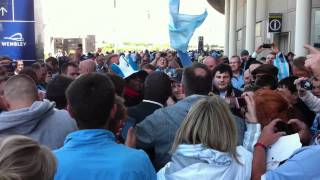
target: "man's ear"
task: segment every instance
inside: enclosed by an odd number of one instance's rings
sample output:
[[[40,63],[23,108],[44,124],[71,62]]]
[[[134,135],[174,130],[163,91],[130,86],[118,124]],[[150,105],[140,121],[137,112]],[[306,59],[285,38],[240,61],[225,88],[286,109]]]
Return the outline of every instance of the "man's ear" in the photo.
[[[113,119],[115,117],[117,110],[117,106],[118,105],[114,104],[111,110],[110,114],[110,118]]]
[[[0,96],[0,105],[2,109],[9,111],[10,109],[10,105],[8,101],[2,96]]]
[[[74,114],[71,107],[69,103],[68,103],[66,107],[66,109],[71,117],[74,118]]]
[[[46,94],[44,92],[40,91],[38,91],[38,99],[36,100],[40,101],[44,101],[42,100],[45,99]]]
[[[181,83],[181,87],[183,87],[181,89],[183,94],[185,94],[185,87],[183,83]]]

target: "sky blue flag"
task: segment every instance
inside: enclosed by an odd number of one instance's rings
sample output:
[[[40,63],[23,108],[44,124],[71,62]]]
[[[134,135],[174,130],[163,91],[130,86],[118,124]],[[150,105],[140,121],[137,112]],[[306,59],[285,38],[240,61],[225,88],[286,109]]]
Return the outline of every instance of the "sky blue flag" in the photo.
[[[278,68],[279,72],[278,70],[278,79],[279,81],[285,78],[290,76],[289,67],[289,65],[284,55],[280,52],[276,55],[276,57],[273,62],[273,65]]]
[[[195,15],[179,14],[179,12],[180,0],[169,0],[169,1],[170,22],[169,27],[170,43],[172,48],[178,51],[185,52],[187,52],[189,42],[196,28],[200,26],[204,21],[208,15],[207,11],[200,15]]]

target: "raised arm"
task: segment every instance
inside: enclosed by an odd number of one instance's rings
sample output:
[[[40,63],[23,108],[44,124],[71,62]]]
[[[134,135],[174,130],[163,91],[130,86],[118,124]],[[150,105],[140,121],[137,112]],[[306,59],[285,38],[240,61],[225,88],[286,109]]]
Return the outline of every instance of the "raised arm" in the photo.
[[[276,119],[263,128],[263,130],[259,138],[257,143],[255,144],[254,149],[252,167],[252,171],[251,180],[260,180],[262,175],[265,174],[266,170],[266,157],[267,147],[271,145],[275,142],[282,136],[286,133],[282,132],[276,132],[275,130],[275,126],[278,121],[282,121],[280,119]]]
[[[244,135],[244,138],[243,145],[248,151],[253,152],[253,148],[257,141],[260,135],[261,131],[261,127],[257,120],[255,102],[253,96],[254,95],[245,95],[245,99],[247,104],[246,121],[246,125],[247,129]]]

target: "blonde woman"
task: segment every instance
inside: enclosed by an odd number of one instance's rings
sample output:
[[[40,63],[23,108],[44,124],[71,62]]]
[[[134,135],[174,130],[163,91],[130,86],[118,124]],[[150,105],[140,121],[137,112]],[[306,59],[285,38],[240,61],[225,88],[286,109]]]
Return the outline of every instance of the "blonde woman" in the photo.
[[[39,143],[27,137],[18,135],[10,136],[0,140],[0,179],[3,180],[53,180],[56,170],[56,161],[54,156],[48,148],[39,144]]]
[[[190,110],[186,118],[177,132],[172,148],[173,155],[170,162],[158,172],[158,179],[198,179],[205,180],[209,179],[222,180],[250,180],[251,174],[252,153],[242,146],[237,146],[237,136],[236,127],[234,121],[234,117],[229,109],[228,105],[219,96],[214,96],[199,100]],[[256,122],[254,110],[250,104],[250,111],[247,117],[249,119],[253,122]],[[250,139],[248,135],[253,134],[247,131],[252,128],[247,128],[244,141],[248,141]],[[247,103],[254,103],[252,97],[246,97]],[[261,132],[257,132],[254,136],[258,136]]]

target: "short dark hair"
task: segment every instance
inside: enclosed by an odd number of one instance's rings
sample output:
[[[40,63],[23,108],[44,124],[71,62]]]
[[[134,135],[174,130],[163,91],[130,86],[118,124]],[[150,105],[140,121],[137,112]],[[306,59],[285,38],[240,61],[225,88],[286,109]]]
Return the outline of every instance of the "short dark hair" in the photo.
[[[26,67],[22,69],[19,73],[19,75],[22,74],[20,75],[25,75],[29,77],[37,84],[38,84],[38,80],[37,75],[34,70],[30,67]]]
[[[115,104],[117,107],[114,117],[110,118],[110,120],[108,122],[108,130],[112,131],[115,135],[117,133],[119,126],[121,120],[123,120],[127,119],[127,109],[125,105],[124,104],[124,99],[121,97],[116,95],[115,98]]]
[[[296,55],[292,52],[288,52],[287,56],[294,56]]]
[[[124,79],[112,72],[108,72],[107,74],[110,78],[114,85],[116,94],[121,97],[123,97],[124,89],[126,81]]]
[[[40,70],[41,68],[41,64],[38,62],[34,63],[31,65],[31,67],[34,71],[35,70]]]
[[[225,63],[221,64],[220,64],[215,67],[212,72],[213,78],[218,71],[221,73],[228,73],[230,76],[231,79],[233,76],[232,70],[230,66],[227,64],[223,64]]]
[[[249,54],[250,53],[246,50],[242,50],[241,53],[241,57],[244,56],[248,56]]]
[[[254,76],[256,76],[258,74],[267,74],[273,76],[277,81],[278,69],[278,68],[273,65],[269,64],[262,64],[262,65],[258,67],[250,73]]]
[[[73,63],[64,63],[63,65],[62,63],[61,70],[61,74],[66,74],[67,72],[68,67],[70,66],[75,68],[79,68],[77,67],[79,66]]]
[[[260,60],[261,61],[265,62],[266,61],[266,57],[261,57]],[[264,63],[259,63],[262,64]],[[259,62],[258,60],[257,62]]]
[[[147,76],[147,77],[144,83],[144,97],[145,99],[154,101],[159,102],[164,105],[166,101],[171,94],[172,90],[171,89],[171,81],[168,75],[163,72],[154,72]]]
[[[184,87],[185,91],[185,95],[188,96],[195,94],[204,95],[208,95],[209,91],[210,92],[212,84],[212,76],[210,71],[206,65],[199,63],[194,63],[192,66],[185,68],[182,78],[182,83]],[[198,68],[202,69],[206,72],[204,76],[196,74],[196,69],[198,69]]]
[[[59,75],[55,77],[48,83],[46,91],[46,98],[51,101],[54,101],[56,104],[56,108],[58,109],[62,109],[66,108],[67,102],[65,94],[66,90],[71,83],[72,81],[73,80],[69,78],[64,76]]]
[[[58,65],[58,60],[57,59],[53,57],[49,57],[49,58],[45,60],[46,63],[51,62],[53,66],[54,65]]]
[[[142,69],[150,69],[154,71],[156,70],[156,67],[154,65],[150,64],[146,64],[142,66]]]
[[[284,87],[288,89],[292,94],[297,92],[297,89],[295,83],[294,85],[294,81],[299,77],[291,76],[289,77],[287,77],[279,81],[278,86],[279,87]]]
[[[278,83],[276,78],[274,76],[267,74],[263,74],[265,75],[258,76],[256,80],[255,79],[254,88],[256,90],[266,87],[270,87],[270,89],[275,90],[277,87],[277,83]]]
[[[294,66],[299,69],[302,70],[306,70],[305,66],[303,65],[305,65],[306,57],[298,57],[294,59],[293,62],[293,66]]]
[[[234,58],[238,58],[236,59],[240,62],[238,63],[241,63],[241,58],[239,56],[235,55],[230,58],[230,59]],[[226,61],[229,62],[231,60]]]
[[[113,107],[115,100],[115,91],[114,86],[109,77],[100,73],[89,73],[79,77],[70,84],[66,92],[66,95],[70,110],[78,125],[79,129],[88,129],[105,128],[109,120],[111,111]]]
[[[255,64],[264,64],[262,62],[257,60],[253,60],[250,64],[250,65]],[[264,58],[265,61],[266,59],[267,58],[263,57],[260,59]]]
[[[162,57],[166,58],[167,57],[167,53],[163,52],[161,52],[160,55],[160,57]]]

